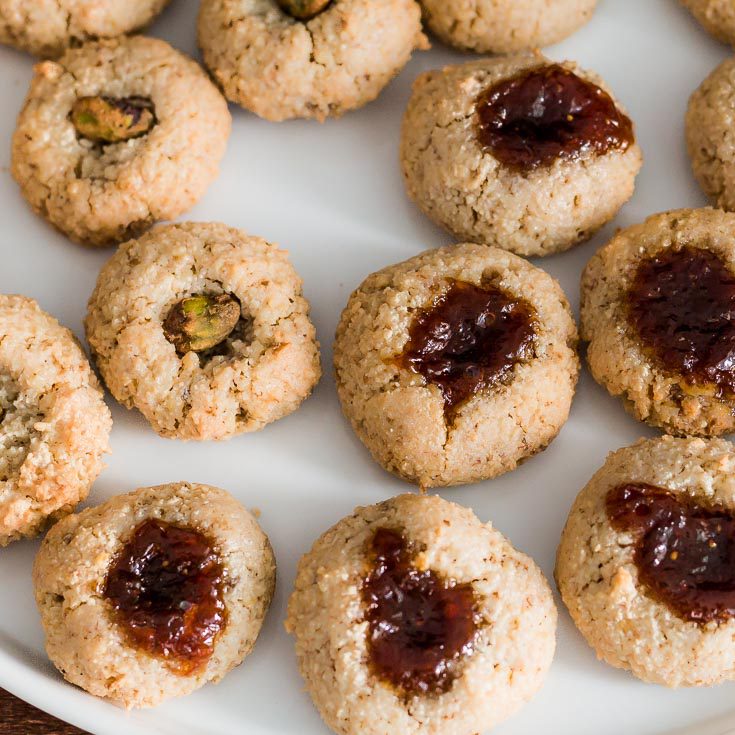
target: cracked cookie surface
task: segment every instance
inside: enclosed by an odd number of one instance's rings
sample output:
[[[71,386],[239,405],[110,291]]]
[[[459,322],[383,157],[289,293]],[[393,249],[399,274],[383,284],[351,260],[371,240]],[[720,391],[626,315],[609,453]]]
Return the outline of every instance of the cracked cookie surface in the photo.
[[[76,242],[103,247],[139,235],[161,219],[171,219],[185,212],[200,198],[218,174],[232,123],[225,99],[195,62],[158,39],[135,37],[88,44],[69,51],[57,62],[47,61],[38,64],[13,137],[12,173],[33,209]],[[113,103],[147,105],[153,112],[153,122],[140,134],[111,142],[87,138],[75,127],[72,112],[81,100],[101,100]],[[137,114],[136,109],[121,109],[124,114]]]
[[[230,100],[268,120],[277,121],[293,118],[314,118],[320,120],[358,108],[373,100],[408,61],[414,50],[429,47],[421,30],[420,10],[415,0],[332,0],[325,9],[309,20],[297,20],[285,12],[276,0],[202,0],[199,18],[199,43],[207,66]]]
[[[735,273],[735,215],[712,209],[674,211],[652,216],[643,223],[621,231],[591,258],[583,273],[581,283],[581,337],[588,343],[587,358],[593,377],[613,395],[622,397],[626,409],[638,419],[676,435],[719,435],[735,431],[735,398],[729,390],[723,391],[716,382],[686,375],[653,352],[653,346],[643,342],[629,315],[629,294],[642,265],[667,254],[691,250],[713,255],[726,270]],[[717,354],[720,349],[730,349],[729,342],[717,337],[705,354],[698,354],[693,329],[708,322],[713,335],[730,324],[731,305],[709,300],[707,292],[694,298],[695,286],[706,281],[690,275],[690,299],[684,294],[682,298],[693,306],[702,306],[693,314],[679,316],[672,311],[671,320],[659,330],[686,337],[686,343],[679,341],[687,365],[722,362],[723,369],[731,373],[732,357]],[[651,285],[653,297],[660,291],[657,301],[675,307],[678,302],[670,284],[666,280],[659,286]],[[661,278],[674,277],[665,269]],[[713,372],[719,383],[724,381]]]
[[[0,295],[0,547],[20,537],[35,535],[49,522],[68,513],[87,496],[92,484],[103,468],[102,455],[110,449],[108,441],[112,422],[99,385],[83,351],[71,332],[42,310],[34,300],[25,297]]]
[[[496,85],[524,74],[549,67],[552,63],[537,54],[522,54],[514,56],[477,61],[427,72],[418,77],[403,122],[400,157],[408,194],[431,219],[448,230],[457,239],[494,245],[525,256],[544,255],[564,250],[588,239],[614,216],[633,193],[635,178],[641,166],[641,152],[634,140],[624,148],[612,148],[603,154],[583,148],[574,157],[563,157],[530,171],[520,171],[499,161],[478,139],[478,104],[484,93]],[[609,96],[620,114],[625,115],[599,78],[566,62],[559,67],[596,86],[602,94]]]
[[[68,681],[97,696],[104,697],[126,707],[152,707],[171,697],[183,696],[209,682],[217,682],[246,657],[254,645],[274,592],[276,566],[270,543],[253,516],[226,491],[202,484],[178,482],[142,489],[115,497],[104,504],[67,517],[53,527],[41,545],[33,569],[34,592],[46,637],[47,654]],[[150,521],[204,537],[221,571],[224,625],[213,639],[209,657],[193,670],[183,671],[164,656],[150,654],[133,644],[106,591],[112,570],[138,528]],[[155,567],[157,557],[163,551],[152,546],[137,566],[149,571],[143,579],[152,589],[142,589],[142,595],[154,598],[139,614],[160,608],[161,599],[155,599],[155,583],[166,585],[160,594],[174,597],[181,591],[182,581]]]
[[[95,39],[113,37],[137,31],[146,26],[160,13],[170,0],[31,0],[0,0],[0,43],[7,44],[45,58],[55,58],[61,55],[67,47]]]
[[[302,295],[302,283],[284,251],[261,239],[218,223],[186,223],[159,226],[139,239],[124,243],[101,270],[85,323],[87,337],[100,372],[114,397],[129,408],[138,408],[159,435],[183,439],[224,439],[243,432],[255,431],[295,410],[313,389],[320,376],[319,352],[314,327],[308,316],[309,305]],[[223,296],[239,304],[241,319],[209,350],[180,352],[163,326],[175,306],[202,295],[214,301]]]
[[[732,124],[732,110],[735,103],[735,59],[728,59],[717,67],[702,83],[691,97],[686,115],[686,136],[688,150],[694,174],[702,189],[716,207],[735,212],[735,135]]]
[[[541,572],[529,557],[515,550],[504,536],[480,520],[468,509],[434,496],[402,495],[375,505],[359,508],[323,534],[299,563],[295,587],[289,602],[286,629],[294,636],[299,666],[308,691],[325,722],[339,735],[382,735],[390,731],[414,735],[470,735],[486,731],[515,713],[542,685],[554,653],[557,615],[551,592]],[[365,587],[376,570],[373,549],[379,533],[400,536],[411,557],[412,578],[407,581],[406,596],[376,600],[388,604],[427,605],[433,616],[405,615],[403,626],[428,622],[426,631],[405,630],[395,643],[409,657],[397,659],[411,671],[411,662],[421,661],[439,645],[436,633],[448,624],[440,603],[429,591],[440,579],[446,591],[471,589],[475,602],[475,633],[470,644],[453,664],[453,681],[441,690],[407,693],[380,677],[371,665],[374,635],[369,630]],[[451,604],[445,615],[453,620],[457,609]],[[386,631],[401,627],[395,616]]]
[[[577,330],[566,298],[555,279],[521,258],[500,249],[474,244],[464,244],[428,251],[402,263],[390,266],[368,277],[350,297],[337,329],[334,353],[337,387],[343,410],[357,434],[379,464],[399,477],[424,487],[455,485],[490,478],[515,468],[519,462],[549,445],[567,419],[580,367],[576,352]],[[446,294],[453,280],[481,288],[496,288],[512,302],[523,300],[534,313],[533,336],[528,351],[507,367],[499,379],[474,391],[448,415],[441,387],[401,363],[416,315]]]
[[[597,0],[495,0],[420,0],[428,28],[445,42],[458,48],[481,53],[508,53],[551,45],[570,35],[591,19]]]
[[[577,627],[601,659],[614,666],[629,670],[641,680],[671,686],[708,686],[735,678],[735,619],[697,623],[684,618],[650,593],[642,579],[636,556],[637,539],[632,531],[614,527],[607,510],[609,493],[630,483],[642,484],[667,491],[676,501],[730,514],[735,510],[735,447],[727,441],[664,437],[639,441],[635,445],[613,452],[575,500],[563,533],[557,556],[555,576],[563,599]],[[640,508],[637,517],[645,518],[645,508]]]

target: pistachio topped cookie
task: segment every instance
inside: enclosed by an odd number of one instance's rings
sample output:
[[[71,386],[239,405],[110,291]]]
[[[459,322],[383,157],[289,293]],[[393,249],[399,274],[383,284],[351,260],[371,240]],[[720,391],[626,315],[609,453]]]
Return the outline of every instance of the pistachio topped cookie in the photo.
[[[447,43],[461,49],[483,53],[506,53],[541,47],[559,42],[589,21],[595,8],[597,0],[496,0],[474,0],[470,4],[465,0],[419,0],[423,8],[425,21],[432,32]]]
[[[576,352],[577,330],[566,298],[555,279],[525,260],[496,248],[473,244],[462,244],[429,251],[370,275],[351,296],[338,325],[334,351],[337,388],[343,411],[375,459],[387,470],[408,481],[424,487],[455,485],[491,478],[515,468],[520,461],[542,450],[555,438],[568,416],[580,366]]]
[[[112,421],[97,380],[79,344],[71,332],[42,310],[34,300],[20,296],[0,295],[0,547],[20,537],[36,535],[48,522],[72,511],[77,504],[86,498],[92,484],[103,468],[102,455],[109,450],[109,437]]]
[[[196,63],[161,40],[135,37],[87,44],[67,52],[58,62],[47,61],[38,64],[25,104],[19,116],[12,149],[12,172],[30,206],[73,240],[87,245],[106,246],[140,234],[158,220],[175,218],[194,205],[217,175],[232,124],[225,100]]]
[[[101,374],[114,397],[129,408],[137,407],[160,435],[180,439],[224,439],[240,433],[257,430],[295,410],[310,393],[320,377],[319,351],[300,279],[284,251],[265,241],[219,223],[189,223],[160,226],[138,239],[124,243],[103,268],[90,301],[85,325],[88,339]]]
[[[291,118],[314,118],[320,120],[358,108],[373,100],[408,61],[414,49],[428,47],[421,29],[420,8],[414,0],[202,0],[199,18],[199,43],[207,66],[230,100],[268,120],[279,121]]]
[[[408,194],[428,216],[459,239],[489,244],[526,256],[544,255],[564,250],[591,237],[594,232],[611,220],[633,193],[635,179],[641,165],[641,152],[635,140],[633,124],[600,79],[570,63],[556,64],[537,54],[526,54],[476,61],[424,73],[417,80],[404,118],[401,145],[401,161]]]
[[[671,686],[709,686],[735,678],[735,446],[723,440],[661,438],[641,441],[612,453],[575,500],[564,530],[558,552],[555,575],[563,599],[577,627],[601,659],[614,666],[629,670],[641,680]]]
[[[415,735],[473,735],[484,732],[511,716],[541,688],[555,649],[556,610],[548,584],[534,562],[516,549],[489,524],[483,524],[470,510],[435,496],[403,495],[369,507],[358,508],[322,535],[300,562],[286,622],[287,630],[294,636],[299,666],[307,689],[326,724],[340,735],[384,735],[388,732]]]
[[[0,0],[0,43],[7,44],[45,58],[55,58],[61,55],[67,47],[77,45],[88,40],[118,36],[136,31],[147,26],[171,0]]]
[[[672,434],[713,436],[735,431],[735,283],[735,215],[712,209],[674,211],[653,216],[641,224],[621,231],[592,257],[584,270],[581,286],[581,335],[588,342],[587,357],[593,377],[613,395],[622,397],[626,408],[637,418]]]
[[[178,482],[119,495],[99,506],[68,517],[52,528],[40,547],[33,570],[35,596],[45,633],[47,654],[67,680],[91,693],[129,708],[155,706],[165,699],[189,694],[206,683],[218,681],[245,658],[254,645],[273,595],[276,567],[270,543],[253,516],[224,490],[194,483]]]

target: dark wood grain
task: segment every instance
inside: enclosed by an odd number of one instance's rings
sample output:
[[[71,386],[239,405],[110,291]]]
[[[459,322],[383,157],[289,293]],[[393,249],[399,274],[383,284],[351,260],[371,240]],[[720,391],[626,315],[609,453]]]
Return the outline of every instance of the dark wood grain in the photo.
[[[86,735],[82,731],[58,720],[46,714],[11,695],[0,688],[0,735]]]

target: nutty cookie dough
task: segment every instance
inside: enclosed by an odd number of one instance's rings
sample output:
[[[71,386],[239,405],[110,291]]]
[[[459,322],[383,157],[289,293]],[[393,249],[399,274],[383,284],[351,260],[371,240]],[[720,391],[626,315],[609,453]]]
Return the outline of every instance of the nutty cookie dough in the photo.
[[[90,43],[68,52],[57,62],[39,63],[13,137],[12,172],[30,206],[73,240],[87,245],[106,246],[141,234],[158,220],[178,217],[200,198],[218,173],[232,122],[225,100],[196,63],[160,40],[138,37]]]
[[[672,686],[707,686],[735,677],[735,446],[725,441],[663,437],[639,442],[609,455],[604,465],[575,500],[557,552],[556,579],[564,601],[576,625],[601,659],[616,667],[628,669],[641,680]]]
[[[491,524],[482,524],[470,510],[433,496],[403,495],[372,506],[360,508],[328,530],[302,559],[288,609],[287,630],[294,635],[300,669],[311,697],[325,722],[339,735],[383,735],[390,732],[405,735],[471,735],[485,731],[511,716],[540,689],[551,662],[555,646],[556,610],[546,580],[531,559],[516,550]]]
[[[735,45],[735,6],[731,0],[682,0],[682,3],[702,25],[707,31],[721,41]]]
[[[642,159],[630,120],[598,78],[567,62],[558,65],[535,53],[501,58],[485,59],[422,74],[417,80],[402,126],[401,161],[408,193],[421,209],[458,239],[494,245],[522,255],[544,255],[564,250],[587,239],[612,218],[631,196]]]
[[[735,215],[712,209],[673,211],[651,217],[642,224],[623,230],[593,256],[583,272],[581,287],[581,336],[588,344],[587,357],[593,377],[613,395],[622,397],[626,407],[635,417],[674,435],[717,435],[735,431],[735,325],[731,317],[735,306]]]
[[[300,279],[284,251],[265,241],[217,223],[189,223],[159,226],[139,239],[124,243],[103,268],[90,301],[85,325],[89,342],[103,378],[115,398],[129,408],[138,408],[159,435],[182,439],[224,439],[240,433],[257,430],[295,410],[310,393],[320,376],[319,351]]]
[[[421,29],[420,8],[414,0],[217,0],[202,0],[199,18],[199,43],[207,66],[230,100],[268,120],[280,121],[292,118],[312,118],[323,120],[330,115],[336,117],[371,102],[408,61],[414,49],[429,48]]]
[[[483,53],[509,53],[553,44],[572,34],[591,19],[597,0],[493,0],[419,0],[423,8],[425,21],[432,32],[445,42],[461,49]]]
[[[705,193],[717,207],[730,211],[735,211],[735,134],[732,123],[732,110],[735,105],[735,59],[729,59],[716,68],[694,93],[691,98],[686,116],[686,133],[687,145],[695,176]]]
[[[205,485],[180,482],[136,490],[62,520],[51,529],[37,554],[33,572],[35,595],[46,637],[47,654],[68,681],[95,695],[107,698],[126,707],[152,707],[169,698],[186,695],[209,682],[217,682],[244,659],[254,645],[274,592],[275,562],[269,541],[252,515],[225,491]]]
[[[343,410],[357,434],[379,464],[403,479],[427,487],[454,485],[488,479],[515,468],[520,461],[542,450],[553,440],[568,417],[579,369],[576,351],[577,331],[566,299],[557,281],[525,260],[496,248],[473,244],[462,244],[429,251],[369,276],[351,296],[338,325],[334,353],[337,387]]]
[[[102,455],[109,450],[108,440],[111,428],[111,417],[98,383],[81,348],[71,332],[42,310],[34,300],[21,296],[0,295],[0,547],[22,537],[35,535],[50,521],[70,512],[86,497],[92,484],[103,468]]]
[[[43,57],[57,58],[66,48],[92,39],[113,37],[133,32],[147,26],[171,0],[0,0],[0,43],[7,44]]]

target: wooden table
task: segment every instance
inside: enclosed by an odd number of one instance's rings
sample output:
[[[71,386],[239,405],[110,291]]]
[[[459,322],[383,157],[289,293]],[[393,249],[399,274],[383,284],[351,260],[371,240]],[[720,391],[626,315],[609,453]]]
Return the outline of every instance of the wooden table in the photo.
[[[81,730],[66,724],[50,716],[14,697],[0,688],[0,735],[85,735]]]

